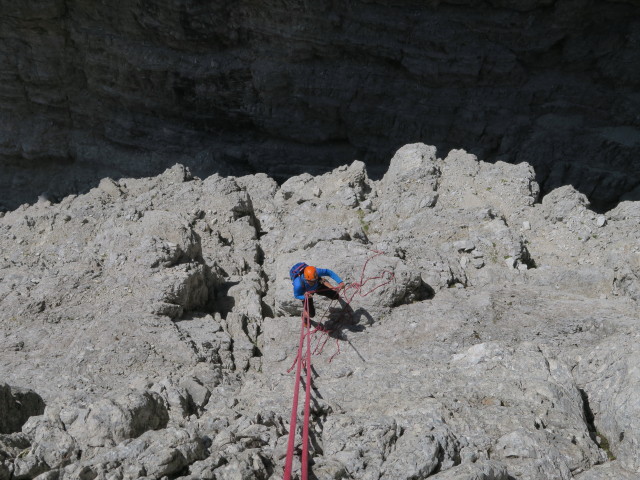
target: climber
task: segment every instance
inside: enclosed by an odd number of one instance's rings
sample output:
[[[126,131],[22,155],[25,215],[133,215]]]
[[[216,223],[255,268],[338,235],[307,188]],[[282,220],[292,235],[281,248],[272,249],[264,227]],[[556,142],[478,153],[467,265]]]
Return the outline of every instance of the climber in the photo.
[[[311,294],[318,294],[333,300],[340,300],[339,290],[344,288],[344,282],[336,273],[329,269],[318,268],[301,263],[295,265],[291,268],[290,275],[293,285],[293,291],[295,298],[302,300],[304,305],[305,293],[308,292]],[[315,309],[312,296],[308,299],[309,305],[309,314],[312,319],[315,315]],[[327,276],[334,280],[338,285],[334,288],[325,280],[321,278]]]

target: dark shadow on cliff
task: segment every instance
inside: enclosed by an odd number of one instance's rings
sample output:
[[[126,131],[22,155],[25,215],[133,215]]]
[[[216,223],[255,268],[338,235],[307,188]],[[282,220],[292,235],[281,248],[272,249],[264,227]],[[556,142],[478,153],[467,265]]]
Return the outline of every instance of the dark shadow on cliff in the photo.
[[[328,145],[299,143],[294,141],[278,139],[250,129],[243,133],[234,135],[235,141],[228,139],[221,140],[222,145],[214,144],[203,146],[200,139],[194,145],[180,144],[170,147],[159,144],[157,150],[143,150],[136,152],[133,159],[131,152],[119,152],[116,147],[103,163],[86,163],[70,157],[63,162],[51,161],[30,162],[20,158],[6,160],[0,154],[0,186],[8,188],[0,188],[0,212],[14,210],[23,204],[34,204],[40,200],[46,200],[57,204],[69,195],[82,195],[99,186],[102,179],[109,178],[117,182],[127,178],[138,179],[158,176],[178,163],[187,167],[193,176],[203,179],[215,174],[226,177],[265,173],[281,184],[292,176],[307,173],[318,175],[326,173],[342,165],[349,164],[360,157],[359,150],[345,141]],[[208,136],[204,131],[198,135]]]
[[[230,288],[239,284],[239,281],[229,281],[227,282],[223,282],[217,285],[217,289],[212,310],[219,312],[224,319],[232,311],[235,306],[236,302],[233,296],[228,295]]]
[[[640,170],[634,166],[635,161],[628,161],[630,167],[635,167],[627,172],[603,164],[581,165],[575,162],[565,162],[561,161],[551,164],[544,160],[537,161],[529,160],[535,171],[535,178],[540,187],[540,200],[547,194],[559,187],[569,185],[589,199],[589,208],[595,212],[602,214],[614,208],[622,201],[640,201]]]
[[[182,158],[180,163],[188,167],[194,176],[203,179],[214,174],[225,176],[241,176],[265,172],[281,184],[292,175],[306,173],[321,175],[341,165],[349,164],[358,158],[365,162],[370,180],[378,180],[383,177],[396,149],[406,144],[420,142],[434,144],[423,139],[414,139],[403,142],[393,142],[393,146],[385,148],[380,152],[362,151],[354,147],[339,150],[335,155],[324,146],[307,145],[303,155],[297,147],[287,153],[287,145],[282,145],[282,156],[274,162],[266,155],[257,154],[253,159],[221,156],[213,163],[207,164]],[[176,164],[169,160],[146,170],[142,176],[138,172],[146,167],[132,166],[130,173],[122,170],[99,169],[88,172],[85,167],[77,169],[75,164],[67,162],[63,165],[40,166],[38,176],[26,169],[13,169],[9,166],[0,167],[0,173],[8,177],[17,175],[29,180],[0,194],[0,212],[13,210],[23,203],[35,203],[39,200],[48,200],[55,204],[70,194],[83,194],[98,186],[103,178],[112,178],[116,183],[125,178],[141,178],[157,176]],[[621,201],[640,201],[640,175],[613,168],[609,170],[596,166],[591,167],[570,162],[553,163],[543,156],[537,157],[531,153],[525,158],[534,168],[537,182],[540,186],[540,200],[549,192],[564,185],[571,185],[578,191],[586,195],[590,202],[590,209],[598,213],[605,213],[615,207]],[[498,161],[517,164],[522,156],[514,155],[490,155],[483,158],[483,148],[470,147],[468,151],[489,164]],[[451,148],[436,145],[439,158],[445,158]],[[455,148],[465,148],[463,144]]]
[[[544,192],[569,183],[588,197],[596,211],[616,205],[627,191],[638,198],[640,148],[638,46],[635,33],[640,9],[636,2],[586,2],[578,9],[564,2],[529,2],[522,8],[490,8],[480,2],[398,2],[318,2],[302,7],[282,2],[205,2],[176,16],[171,1],[154,6],[77,2],[65,11],[64,21],[42,14],[36,6],[6,3],[0,26],[6,40],[3,51],[10,52],[1,68],[4,82],[0,103],[0,211],[35,202],[45,192],[53,201],[91,189],[104,177],[115,179],[153,176],[180,162],[202,179],[216,172],[224,176],[264,172],[280,182],[300,173],[320,174],[357,159],[366,163],[371,178],[380,179],[396,149],[417,141],[436,146],[441,157],[454,148],[463,148],[484,161],[527,162],[535,167]]]

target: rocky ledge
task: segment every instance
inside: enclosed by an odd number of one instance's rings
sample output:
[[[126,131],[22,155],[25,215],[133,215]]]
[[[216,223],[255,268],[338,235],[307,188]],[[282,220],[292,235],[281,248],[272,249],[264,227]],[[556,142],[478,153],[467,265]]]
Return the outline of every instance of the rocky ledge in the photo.
[[[458,149],[440,159],[435,147],[415,143],[399,149],[382,179],[373,182],[359,160],[320,176],[299,175],[280,185],[266,175],[196,178],[180,164],[153,178],[104,180],[87,194],[18,208],[0,217],[0,412],[0,480],[141,479],[271,479],[282,478],[294,378],[287,371],[296,356],[300,306],[292,297],[288,269],[297,260],[333,269],[351,285],[353,316],[336,324],[315,354],[311,416],[311,471],[317,479],[580,479],[640,479],[640,350],[637,330],[640,293],[640,203],[626,201],[602,215],[591,211],[586,197],[571,187],[560,187],[541,199],[533,168],[526,164],[486,163]],[[331,320],[341,312],[322,298],[316,298],[319,322]]]

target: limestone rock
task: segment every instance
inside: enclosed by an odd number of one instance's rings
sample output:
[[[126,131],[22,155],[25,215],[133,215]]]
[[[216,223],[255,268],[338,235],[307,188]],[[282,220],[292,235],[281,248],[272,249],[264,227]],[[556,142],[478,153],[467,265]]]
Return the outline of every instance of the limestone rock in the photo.
[[[463,464],[449,469],[431,476],[435,480],[467,480],[471,479],[476,480],[508,480],[509,476],[505,465],[495,461],[484,461],[471,464]]]
[[[640,429],[638,423],[636,413],[639,407],[636,401],[629,401],[633,396],[632,392],[638,384],[638,373],[634,366],[634,360],[639,354],[635,340],[636,334],[629,332],[631,337],[623,338],[615,335],[604,340],[579,363],[576,374],[589,399],[589,405],[594,417],[594,424],[611,449],[619,459],[619,465],[636,472],[640,466],[637,461],[638,455]]]
[[[613,478],[624,480],[633,480],[638,478],[638,473],[634,471],[630,471],[622,467],[618,461],[613,461],[600,465],[596,466],[586,472],[581,473],[575,476],[576,479],[581,480],[603,480]]]
[[[60,479],[71,479],[87,475],[96,476],[110,473],[116,475],[120,478],[161,478],[167,475],[171,475],[182,470],[187,466],[205,457],[205,450],[203,440],[182,429],[168,428],[158,432],[150,431],[143,434],[137,439],[121,443],[114,448],[101,452],[89,459],[68,466],[61,470]]]
[[[582,208],[589,205],[586,195],[580,193],[570,186],[565,186],[554,190],[544,197],[542,204],[546,214],[547,218],[553,222],[569,221],[574,214],[579,214]]]
[[[22,430],[34,435],[36,447],[41,441],[62,445],[58,440],[48,438],[47,435],[58,429],[58,435],[62,435],[72,443],[76,443],[84,449],[113,445],[127,439],[137,437],[147,430],[166,427],[169,418],[166,405],[161,397],[154,392],[134,392],[111,399],[106,398],[85,406],[66,406],[62,408],[48,408],[43,417],[33,417]],[[45,453],[48,448],[41,448]],[[57,465],[47,462],[52,467]]]
[[[317,310],[309,340],[312,348],[311,471],[317,478],[362,480],[411,477],[507,479],[631,478],[638,467],[636,338],[640,269],[636,202],[625,202],[607,213],[603,226],[578,190],[562,187],[540,199],[534,173],[528,165],[490,164],[458,149],[439,159],[435,147],[415,143],[398,150],[387,173],[378,180],[370,179],[362,161],[318,175],[302,174],[280,185],[265,175],[195,177],[180,164],[153,178],[107,180],[86,194],[19,208],[0,217],[0,364],[4,409],[24,408],[30,395],[15,395],[31,388],[48,405],[0,436],[0,478],[78,479],[281,478],[286,456],[296,360],[301,324],[301,302],[293,298],[289,269],[298,260],[334,270],[346,281],[341,303],[314,296]],[[300,473],[301,410],[295,443],[294,476]]]
[[[382,478],[400,478],[425,477],[429,476],[437,469],[445,470],[459,462],[459,448],[457,440],[445,424],[434,426],[429,426],[426,431],[422,431],[421,425],[413,428],[407,427],[396,442],[395,448],[388,456],[384,465]]]

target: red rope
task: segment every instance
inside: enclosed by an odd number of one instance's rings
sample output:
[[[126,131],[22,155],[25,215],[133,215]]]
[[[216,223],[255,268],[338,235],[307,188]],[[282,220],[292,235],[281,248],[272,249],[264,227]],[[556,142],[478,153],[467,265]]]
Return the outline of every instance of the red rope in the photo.
[[[353,293],[346,303],[351,303],[356,294],[362,297],[366,297],[374,291],[388,284],[395,279],[394,273],[388,270],[383,270],[379,275],[365,279],[364,276],[367,266],[370,261],[378,256],[384,253],[380,251],[374,251],[375,254],[367,259],[363,266],[360,277],[360,281],[351,283],[345,287],[345,291],[348,289],[352,289]],[[362,292],[365,285],[371,281],[381,279],[385,279],[386,275],[386,281],[377,285],[365,293]],[[346,298],[346,292],[345,294],[345,300]]]
[[[291,416],[288,442],[287,455],[285,463],[284,480],[289,480],[291,476],[297,417],[299,389],[301,380],[301,369],[303,361],[303,357],[302,353],[304,342],[306,336],[307,343],[305,364],[306,368],[305,389],[305,398],[303,428],[302,447],[302,473],[301,480],[308,480],[308,455],[311,384],[312,380],[311,373],[311,334],[309,308],[309,300],[310,294],[305,294],[304,307],[302,315],[301,330],[298,352],[296,358],[297,364],[294,394]]]
[[[299,389],[301,377],[302,357],[301,353],[303,348],[305,332],[309,338],[309,313],[308,296],[305,295],[304,306],[302,317],[301,331],[299,343],[298,354],[296,358],[297,362],[296,376],[294,389],[292,410],[291,412],[289,434],[286,460],[284,474],[284,480],[289,480],[291,475],[296,426],[297,422],[297,416]],[[309,384],[309,377],[306,382]],[[306,424],[309,419],[305,419]],[[307,480],[306,477],[301,480]]]
[[[303,428],[302,449],[302,480],[307,480],[308,474],[308,461],[309,429],[310,407],[311,383],[312,383],[311,370],[311,334],[310,323],[307,323],[307,333],[306,366],[306,380],[305,403]]]
[[[347,320],[352,320],[352,313],[348,311],[351,303],[356,296],[365,297],[395,280],[395,274],[389,270],[383,270],[379,275],[371,277],[365,278],[365,272],[369,262],[378,256],[384,253],[380,251],[373,251],[374,255],[370,256],[365,262],[361,272],[359,281],[351,283],[342,290],[343,299],[345,303],[338,317],[338,321],[335,328],[327,328],[325,325],[316,327],[311,333],[314,334],[320,332],[319,338],[314,338],[316,341],[316,345],[313,351],[314,356],[322,353],[331,333],[343,323]],[[329,364],[340,352],[340,339],[336,337],[336,350],[328,360]],[[383,279],[384,281],[374,286],[367,291],[363,291],[365,286],[370,282]],[[336,301],[332,301],[321,317],[324,318],[333,306]],[[351,291],[350,296],[346,293]]]
[[[309,311],[309,299],[313,292],[307,292],[305,295],[298,351],[293,363],[287,372],[290,373],[296,366],[296,374],[290,423],[287,453],[284,472],[284,480],[290,480],[291,476],[294,450],[298,408],[298,403],[303,357],[304,340],[306,336],[306,349],[304,362],[306,368],[304,416],[302,437],[301,480],[308,480],[308,458],[309,436],[310,402],[312,377],[311,376],[311,356],[321,354],[333,330],[321,324],[312,330],[310,325],[311,321]],[[395,280],[395,273],[384,269],[380,275],[365,279],[364,276],[368,263],[373,259],[384,252],[374,251],[375,255],[368,258],[363,266],[359,282],[354,282],[346,286],[341,292],[345,303],[338,317],[338,324],[352,317],[351,313],[347,311],[353,298],[357,295],[364,297]],[[363,293],[364,286],[371,281],[381,279],[385,281]],[[340,352],[340,346],[339,339],[336,339],[337,351],[327,360],[331,362]],[[311,336],[320,333],[319,338],[314,337],[316,344],[314,349],[311,348]],[[325,318],[336,299],[327,308],[321,318]],[[347,290],[354,292],[350,296],[346,295]]]

